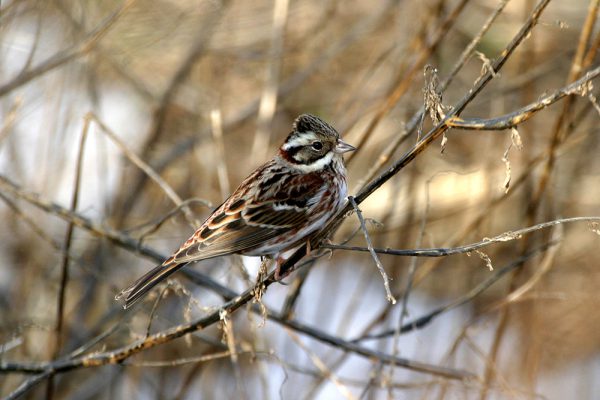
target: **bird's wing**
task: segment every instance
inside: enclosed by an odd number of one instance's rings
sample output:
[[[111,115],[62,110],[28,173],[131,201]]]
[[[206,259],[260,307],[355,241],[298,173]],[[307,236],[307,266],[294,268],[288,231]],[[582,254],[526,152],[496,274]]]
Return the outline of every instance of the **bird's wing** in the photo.
[[[206,259],[228,254],[242,252],[258,247],[265,242],[310,224],[314,217],[310,210],[323,188],[323,182],[320,176],[316,175],[310,180],[303,176],[301,181],[306,183],[301,191],[296,186],[287,185],[272,193],[266,198],[247,198],[237,199],[233,196],[211,215],[207,220],[194,234],[167,262],[184,263]],[[289,189],[295,187],[294,191]]]

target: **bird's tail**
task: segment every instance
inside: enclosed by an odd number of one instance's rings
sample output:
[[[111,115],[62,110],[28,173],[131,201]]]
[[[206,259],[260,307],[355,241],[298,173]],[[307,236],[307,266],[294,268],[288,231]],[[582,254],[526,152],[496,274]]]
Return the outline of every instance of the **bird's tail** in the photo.
[[[124,299],[125,302],[124,307],[126,309],[130,307],[139,300],[156,285],[181,268],[185,266],[188,263],[178,263],[170,262],[172,263],[162,264],[154,268],[140,278],[130,286],[119,293],[115,298],[117,300]]]

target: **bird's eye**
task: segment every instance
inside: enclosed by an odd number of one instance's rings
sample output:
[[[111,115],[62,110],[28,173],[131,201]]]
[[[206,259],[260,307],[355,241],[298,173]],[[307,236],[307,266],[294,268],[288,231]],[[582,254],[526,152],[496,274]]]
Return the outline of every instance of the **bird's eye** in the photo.
[[[320,150],[324,147],[323,146],[322,142],[316,141],[312,143],[312,148],[316,150]]]

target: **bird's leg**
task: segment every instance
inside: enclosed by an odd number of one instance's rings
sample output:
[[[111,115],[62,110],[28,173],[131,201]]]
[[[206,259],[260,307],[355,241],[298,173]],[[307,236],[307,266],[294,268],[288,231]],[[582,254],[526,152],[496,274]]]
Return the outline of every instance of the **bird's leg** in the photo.
[[[281,267],[287,260],[288,259],[278,255],[275,259],[275,274],[274,276],[275,280],[279,281],[287,276],[292,272],[293,268],[291,268],[283,274],[281,274]],[[309,256],[311,255],[311,249],[310,240],[306,240],[306,255]]]
[[[277,256],[275,259],[275,273],[274,277],[276,281],[279,281],[289,274],[289,271],[283,275],[281,275],[281,265],[283,265],[287,259],[281,256]]]

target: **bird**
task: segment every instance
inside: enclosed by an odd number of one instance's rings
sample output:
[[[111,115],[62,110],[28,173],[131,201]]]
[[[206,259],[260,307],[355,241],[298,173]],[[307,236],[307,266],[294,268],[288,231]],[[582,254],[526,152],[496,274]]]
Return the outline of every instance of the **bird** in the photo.
[[[324,227],[328,221],[342,209],[347,199],[347,173],[342,154],[357,149],[342,140],[337,130],[318,116],[303,113],[294,120],[291,131],[274,157],[253,171],[222,204],[217,207],[187,241],[165,261],[142,276],[116,296],[117,300],[124,299],[124,308],[129,308],[138,301],[156,285],[189,263],[231,254],[267,257],[275,260],[276,278],[279,279],[280,267],[285,260],[282,254],[306,244],[312,235]]]

